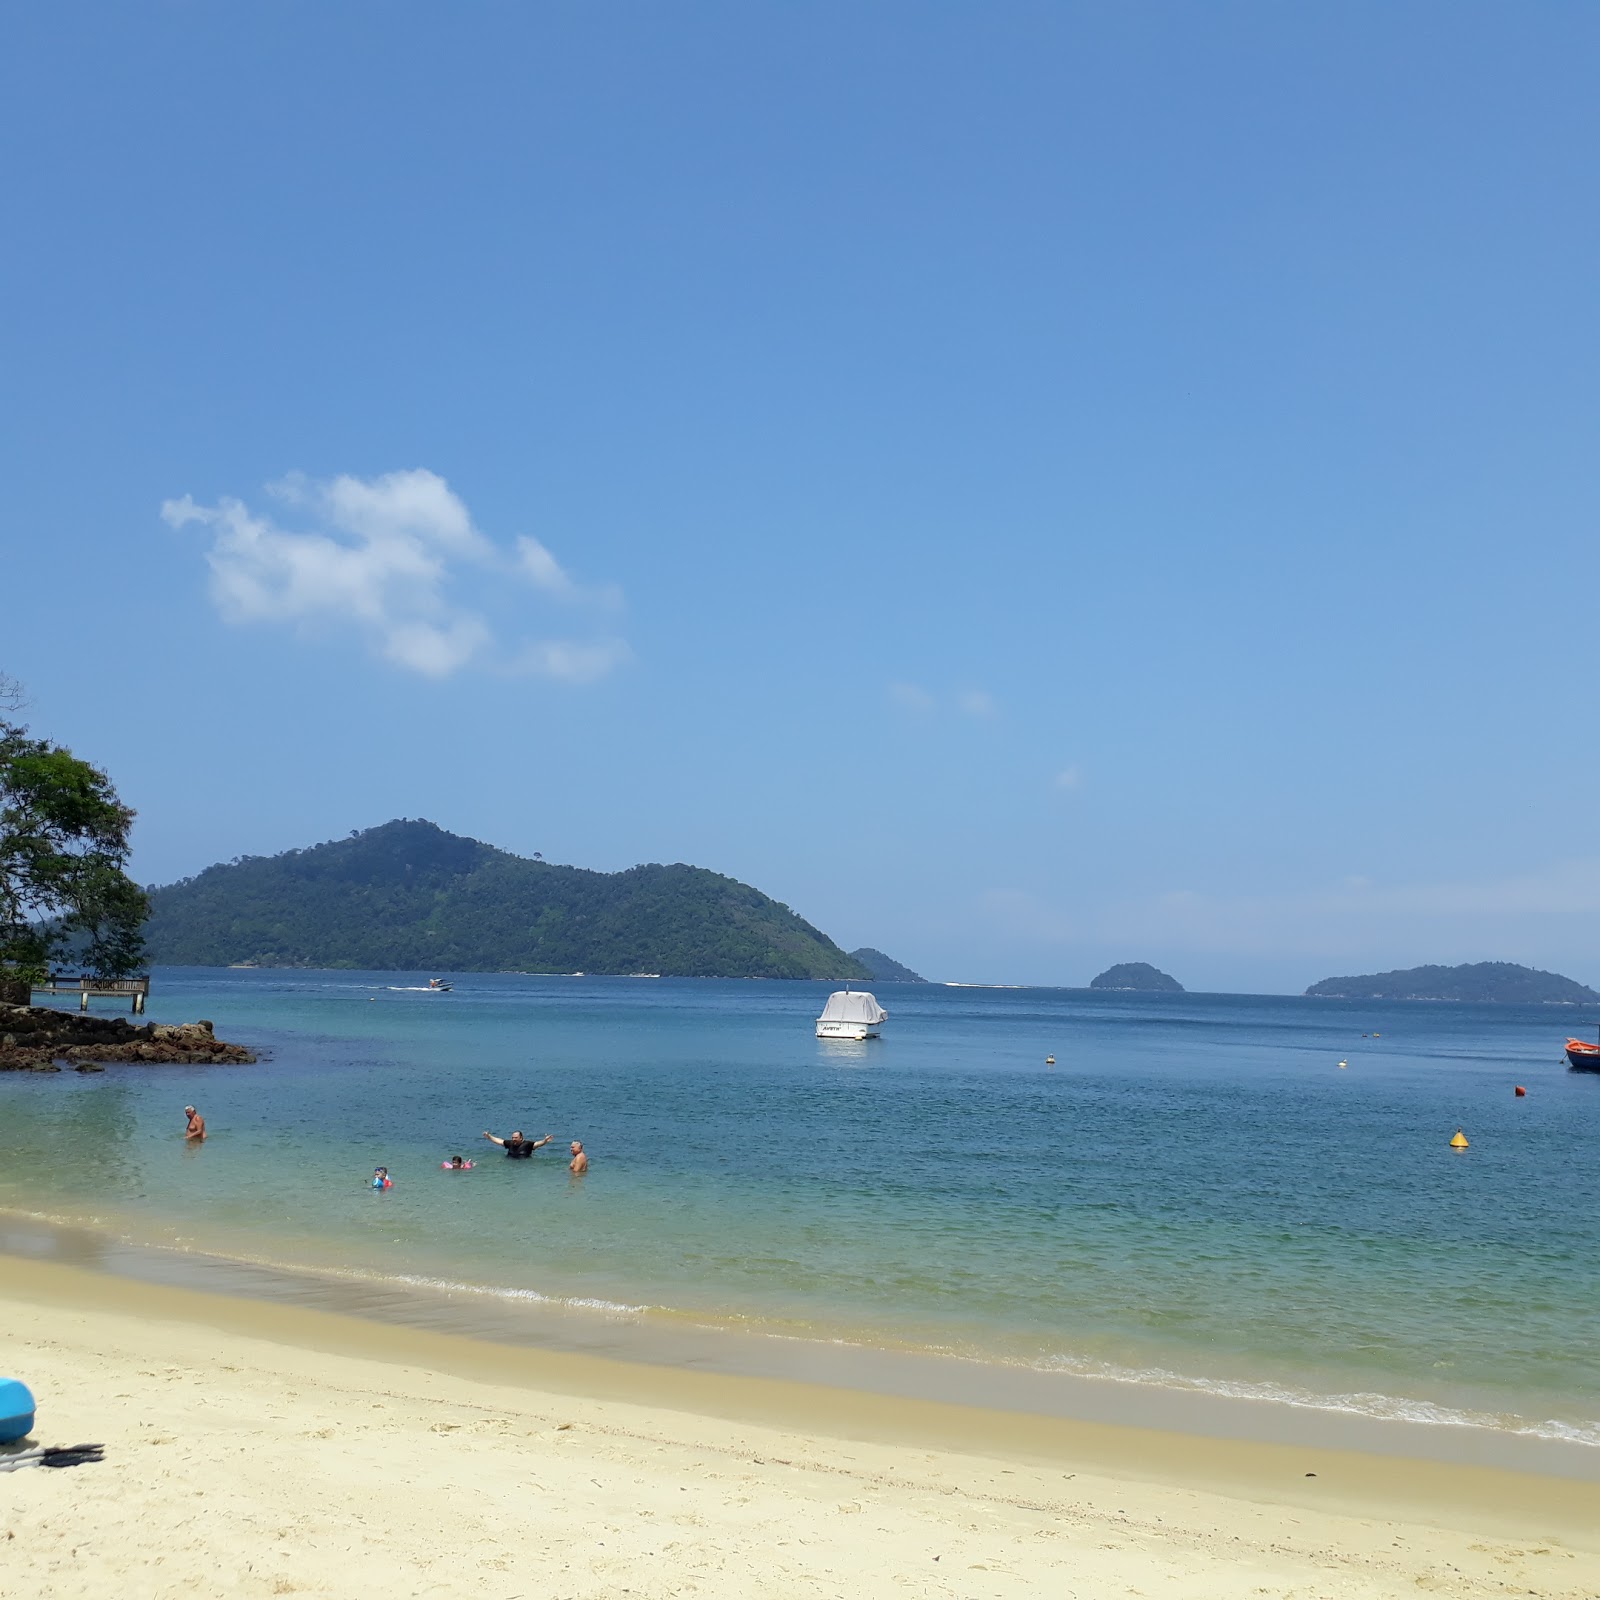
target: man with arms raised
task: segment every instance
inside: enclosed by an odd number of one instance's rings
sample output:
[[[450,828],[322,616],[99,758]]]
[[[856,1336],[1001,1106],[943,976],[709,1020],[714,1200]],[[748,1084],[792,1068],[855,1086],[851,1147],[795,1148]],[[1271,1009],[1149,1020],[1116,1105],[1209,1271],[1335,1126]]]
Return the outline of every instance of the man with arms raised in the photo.
[[[547,1135],[536,1141],[529,1141],[521,1130],[515,1130],[509,1137],[502,1139],[485,1130],[483,1137],[502,1147],[508,1158],[517,1159],[530,1158],[535,1151],[552,1141],[553,1135]]]

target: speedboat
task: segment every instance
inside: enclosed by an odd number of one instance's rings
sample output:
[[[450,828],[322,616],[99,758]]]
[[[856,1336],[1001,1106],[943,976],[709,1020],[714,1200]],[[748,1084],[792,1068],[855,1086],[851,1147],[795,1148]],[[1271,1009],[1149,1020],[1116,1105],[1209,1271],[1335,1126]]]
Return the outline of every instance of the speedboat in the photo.
[[[816,1038],[862,1040],[879,1036],[881,1025],[889,1015],[870,992],[845,990],[831,994],[816,1024]]]
[[[427,984],[427,990],[431,992],[449,992],[453,987],[451,983],[434,977]]]
[[[1571,1069],[1583,1071],[1600,1072],[1600,1044],[1569,1037],[1566,1044],[1566,1055]]]

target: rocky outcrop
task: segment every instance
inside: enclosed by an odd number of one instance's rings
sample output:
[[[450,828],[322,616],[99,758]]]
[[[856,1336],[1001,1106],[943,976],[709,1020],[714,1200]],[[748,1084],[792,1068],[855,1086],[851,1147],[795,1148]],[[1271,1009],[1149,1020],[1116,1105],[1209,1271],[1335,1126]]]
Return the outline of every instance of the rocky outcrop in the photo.
[[[125,1018],[108,1018],[41,1007],[0,1005],[0,1070],[58,1071],[62,1062],[86,1072],[106,1063],[173,1064],[250,1064],[258,1059],[248,1048],[216,1039],[210,1020],[184,1024],[132,1024]]]
[[[1089,987],[1093,989],[1129,991],[1183,993],[1183,987],[1176,979],[1145,962],[1132,962],[1114,965],[1091,980]]]

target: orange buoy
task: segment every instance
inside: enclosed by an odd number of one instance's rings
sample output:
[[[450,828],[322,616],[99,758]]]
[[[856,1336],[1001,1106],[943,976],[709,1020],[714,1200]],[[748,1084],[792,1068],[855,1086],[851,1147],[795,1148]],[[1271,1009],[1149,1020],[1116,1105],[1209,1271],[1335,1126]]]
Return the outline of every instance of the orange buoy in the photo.
[[[1464,1150],[1469,1148],[1469,1143],[1462,1129],[1458,1128],[1450,1141],[1450,1148],[1457,1150]]]
[[[1514,1089],[1514,1093],[1516,1097],[1525,1097],[1527,1092],[1524,1086],[1520,1085],[1516,1085]]]

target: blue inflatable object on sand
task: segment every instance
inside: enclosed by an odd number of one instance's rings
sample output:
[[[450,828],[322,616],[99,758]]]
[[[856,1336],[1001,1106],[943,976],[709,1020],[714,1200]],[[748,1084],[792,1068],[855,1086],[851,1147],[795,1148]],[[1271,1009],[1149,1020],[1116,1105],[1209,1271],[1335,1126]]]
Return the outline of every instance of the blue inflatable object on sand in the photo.
[[[19,1380],[0,1378],[0,1444],[11,1443],[24,1438],[32,1431],[35,1421],[35,1400],[29,1389]]]

